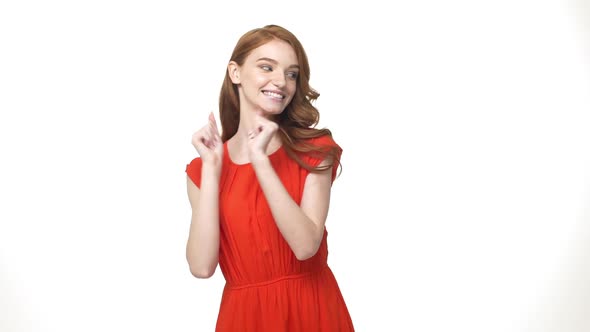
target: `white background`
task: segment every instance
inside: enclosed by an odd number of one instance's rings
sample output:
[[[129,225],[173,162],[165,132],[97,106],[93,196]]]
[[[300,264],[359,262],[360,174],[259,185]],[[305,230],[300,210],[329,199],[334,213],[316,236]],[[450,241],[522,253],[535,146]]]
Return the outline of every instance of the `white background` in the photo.
[[[340,2],[221,2],[120,0],[116,1],[3,1],[0,11],[0,331],[213,331],[224,280],[219,270],[209,281],[191,277],[184,254],[190,219],[184,167],[197,154],[190,143],[191,134],[205,123],[208,112],[215,111],[226,64],[237,39],[250,29],[272,23],[282,25],[297,35],[307,50],[312,70],[311,85],[320,92],[321,126],[329,127],[344,150],[342,175],[335,183],[328,222],[330,262],[358,331],[581,331],[590,325],[585,315],[590,305],[589,237],[590,233],[590,20],[588,1],[468,1]]]

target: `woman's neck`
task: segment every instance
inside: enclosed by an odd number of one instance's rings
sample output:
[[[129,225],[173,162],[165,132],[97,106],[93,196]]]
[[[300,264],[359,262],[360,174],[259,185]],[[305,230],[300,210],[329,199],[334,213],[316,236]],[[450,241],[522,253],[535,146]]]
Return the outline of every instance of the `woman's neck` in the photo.
[[[255,111],[247,109],[240,109],[240,121],[236,133],[228,141],[228,149],[231,145],[232,155],[240,159],[247,159],[248,151],[248,132],[254,128],[255,124]],[[267,147],[266,152],[269,154],[277,150],[282,144],[278,130],[271,139]]]

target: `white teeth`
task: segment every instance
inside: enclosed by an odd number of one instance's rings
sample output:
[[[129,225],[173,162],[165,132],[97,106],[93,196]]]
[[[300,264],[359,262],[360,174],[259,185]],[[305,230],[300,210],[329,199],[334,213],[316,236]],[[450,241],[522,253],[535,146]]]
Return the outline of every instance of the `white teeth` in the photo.
[[[284,97],[283,95],[276,93],[268,91],[266,91],[262,92],[266,95],[271,97],[283,99]]]

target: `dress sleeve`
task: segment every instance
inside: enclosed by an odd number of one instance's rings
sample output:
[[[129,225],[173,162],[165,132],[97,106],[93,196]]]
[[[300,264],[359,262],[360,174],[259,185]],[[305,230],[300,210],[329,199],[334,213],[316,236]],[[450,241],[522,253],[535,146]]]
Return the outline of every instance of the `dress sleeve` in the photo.
[[[198,157],[194,159],[186,166],[186,171],[187,175],[196,186],[200,188],[201,183],[201,179],[202,159]]]
[[[326,151],[331,149],[336,148],[337,153],[337,157],[334,161],[332,168],[332,183],[336,178],[337,174],[341,156],[343,150],[333,139],[330,135],[326,135],[316,138],[312,139],[308,142],[313,145],[321,148]],[[310,154],[305,157],[305,162],[314,167],[317,167],[326,157],[321,155],[315,154]]]

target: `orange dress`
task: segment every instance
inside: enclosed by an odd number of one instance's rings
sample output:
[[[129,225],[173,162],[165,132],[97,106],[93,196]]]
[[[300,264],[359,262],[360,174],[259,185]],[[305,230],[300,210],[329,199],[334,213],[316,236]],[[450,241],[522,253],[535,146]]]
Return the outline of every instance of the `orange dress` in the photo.
[[[220,187],[220,241],[219,264],[226,281],[222,296],[216,331],[262,332],[336,332],[355,331],[346,305],[335,278],[327,264],[327,231],[325,231],[319,250],[314,256],[304,261],[298,260],[277,228],[266,199],[259,184],[251,164],[234,164],[231,159],[225,142]],[[301,202],[306,176],[310,173],[292,160],[282,147],[268,157],[286,189],[297,204]],[[200,186],[202,160],[196,157],[186,168],[187,175],[196,185]],[[313,144],[338,146],[328,135],[311,140]],[[303,160],[316,167],[322,160],[308,156],[302,156]],[[336,174],[337,165],[333,165],[332,182]]]

